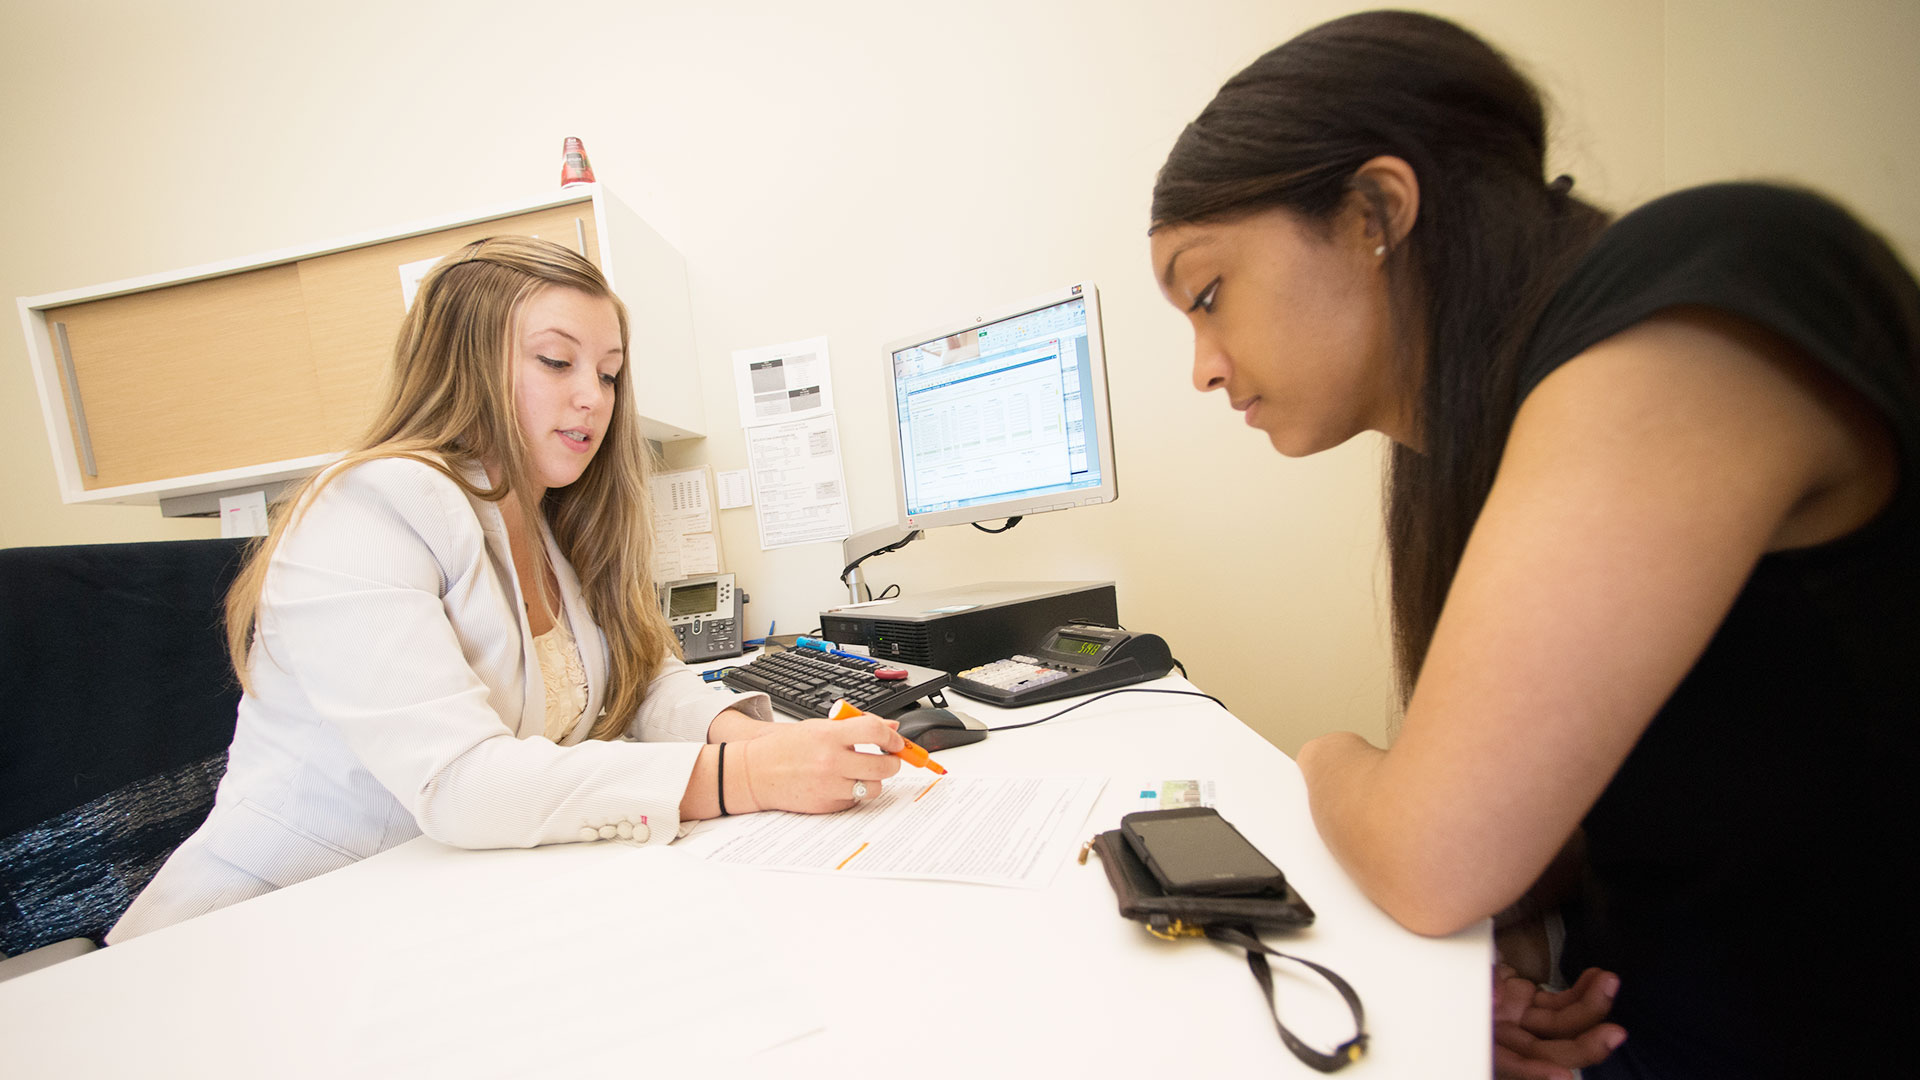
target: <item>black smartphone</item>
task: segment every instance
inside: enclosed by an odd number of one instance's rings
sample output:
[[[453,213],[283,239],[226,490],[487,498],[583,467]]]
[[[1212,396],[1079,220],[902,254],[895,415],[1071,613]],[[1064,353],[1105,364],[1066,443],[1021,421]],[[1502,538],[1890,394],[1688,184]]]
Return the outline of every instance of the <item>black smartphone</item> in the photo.
[[[1285,889],[1285,875],[1212,807],[1191,807],[1126,814],[1121,821],[1121,830],[1129,845],[1168,893],[1232,895]]]

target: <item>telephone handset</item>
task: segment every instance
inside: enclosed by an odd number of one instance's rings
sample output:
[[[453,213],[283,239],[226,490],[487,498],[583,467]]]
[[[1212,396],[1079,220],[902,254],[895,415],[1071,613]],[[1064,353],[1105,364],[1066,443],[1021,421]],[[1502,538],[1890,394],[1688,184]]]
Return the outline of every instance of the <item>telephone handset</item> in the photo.
[[[740,632],[747,595],[737,588],[733,573],[723,573],[687,578],[659,586],[660,603],[677,638],[686,661],[692,663],[739,656],[744,652]]]
[[[1016,707],[1123,686],[1165,676],[1174,664],[1166,642],[1157,635],[1088,624],[1066,624],[1051,631],[1031,652],[956,673],[948,687],[969,698],[1006,707]]]

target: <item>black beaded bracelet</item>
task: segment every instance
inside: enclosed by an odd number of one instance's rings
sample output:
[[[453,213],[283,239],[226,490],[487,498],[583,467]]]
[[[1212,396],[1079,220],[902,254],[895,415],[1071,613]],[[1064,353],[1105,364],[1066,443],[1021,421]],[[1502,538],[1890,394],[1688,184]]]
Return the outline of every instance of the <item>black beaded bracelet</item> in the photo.
[[[724,770],[726,742],[719,743],[717,792],[720,816],[731,816],[726,807],[724,793]]]

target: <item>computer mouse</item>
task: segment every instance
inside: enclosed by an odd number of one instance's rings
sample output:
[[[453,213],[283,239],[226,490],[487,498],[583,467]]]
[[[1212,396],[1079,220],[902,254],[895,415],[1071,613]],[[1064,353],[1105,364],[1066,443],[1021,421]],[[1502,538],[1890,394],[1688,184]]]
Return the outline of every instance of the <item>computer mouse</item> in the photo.
[[[903,713],[899,716],[899,734],[931,752],[981,741],[989,735],[987,729],[977,721],[947,709],[922,706]]]

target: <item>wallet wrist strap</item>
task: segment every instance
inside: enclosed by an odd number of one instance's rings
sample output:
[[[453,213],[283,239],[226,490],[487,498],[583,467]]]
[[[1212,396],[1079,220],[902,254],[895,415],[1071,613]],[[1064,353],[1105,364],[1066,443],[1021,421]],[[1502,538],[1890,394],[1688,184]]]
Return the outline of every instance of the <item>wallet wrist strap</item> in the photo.
[[[1206,928],[1205,933],[1211,939],[1246,949],[1249,966],[1267,1001],[1282,1041],[1296,1057],[1320,1073],[1331,1073],[1362,1057],[1368,1041],[1364,1023],[1364,1011],[1358,995],[1347,981],[1329,968],[1309,960],[1271,949],[1252,934],[1238,927],[1214,925]],[[1340,994],[1349,1006],[1355,1022],[1356,1035],[1328,1053],[1313,1048],[1294,1035],[1279,1018],[1268,955],[1292,961],[1307,967],[1327,980]]]

